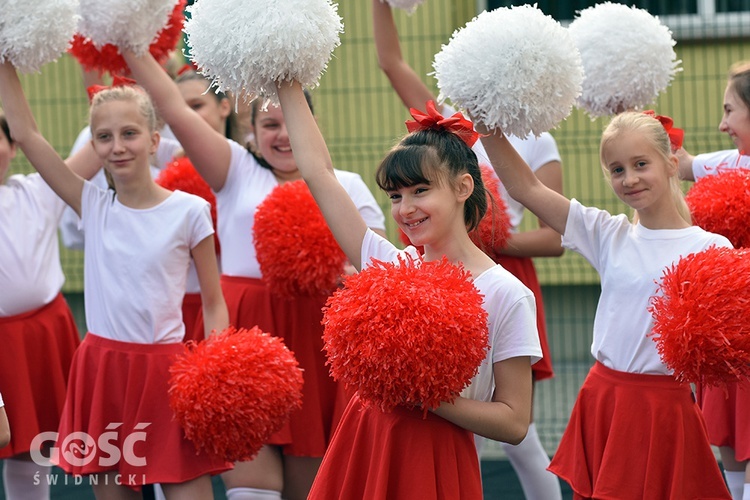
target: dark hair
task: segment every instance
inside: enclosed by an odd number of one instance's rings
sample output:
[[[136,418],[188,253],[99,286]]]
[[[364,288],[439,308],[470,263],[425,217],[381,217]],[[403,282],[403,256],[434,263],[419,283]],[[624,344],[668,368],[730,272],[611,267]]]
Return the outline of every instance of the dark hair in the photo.
[[[10,145],[11,143],[11,146],[14,142],[11,135],[8,123],[4,115],[0,114],[0,129],[1,127],[3,133],[6,137]]]
[[[198,81],[206,84],[206,92],[214,95],[215,99],[219,103],[226,99],[231,103],[231,100],[225,92],[219,90],[216,85],[199,73],[193,70],[188,70],[178,75],[175,79],[175,83],[179,85],[180,83],[192,81]],[[244,139],[241,133],[236,114],[232,108],[225,121],[225,137],[240,143],[244,145]]]
[[[261,98],[256,98],[250,103],[251,119],[250,124],[255,128],[256,121],[263,99]],[[255,158],[259,165],[269,170],[273,170],[273,167],[248,143],[247,149]],[[314,108],[311,94],[307,89],[303,89],[303,94],[311,112],[314,114]]]
[[[745,61],[743,62],[738,62],[731,66],[728,77],[729,85],[742,100],[746,107],[750,108],[750,61]]]
[[[419,184],[439,184],[443,182],[452,182],[459,174],[470,173],[474,183],[474,190],[466,201],[464,208],[464,221],[468,231],[474,230],[479,224],[488,209],[487,197],[477,157],[473,150],[456,135],[446,130],[429,129],[414,132],[404,137],[382,160],[376,172],[376,181],[379,187],[385,191],[390,191]]]

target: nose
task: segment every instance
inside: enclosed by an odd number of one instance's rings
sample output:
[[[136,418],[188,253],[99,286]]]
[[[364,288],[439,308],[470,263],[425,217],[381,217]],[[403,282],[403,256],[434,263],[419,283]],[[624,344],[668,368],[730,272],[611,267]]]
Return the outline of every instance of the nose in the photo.
[[[636,172],[630,171],[632,170],[627,170],[623,178],[623,185],[627,187],[631,187],[639,182],[639,178]]]
[[[408,196],[402,196],[401,200],[399,204],[399,215],[403,218],[407,218],[415,211],[415,207]]]
[[[120,138],[116,136],[113,140],[113,151],[116,152],[122,152],[125,150],[124,141]]]
[[[719,125],[719,130],[724,133],[727,133],[729,129],[729,128],[726,122],[726,117],[724,116],[721,121]]]

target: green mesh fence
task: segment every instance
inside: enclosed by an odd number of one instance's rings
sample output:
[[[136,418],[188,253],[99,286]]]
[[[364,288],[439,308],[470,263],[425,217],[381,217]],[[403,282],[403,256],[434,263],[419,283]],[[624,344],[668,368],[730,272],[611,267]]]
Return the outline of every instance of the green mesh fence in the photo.
[[[369,0],[345,0],[338,7],[347,29],[319,89],[313,91],[318,119],[337,167],[359,172],[372,189],[387,216],[389,238],[397,242],[395,227],[389,215],[389,202],[374,184],[374,171],[382,155],[406,132],[402,122],[409,116],[377,66],[373,44]],[[670,87],[652,106],[661,114],[673,116],[677,125],[686,130],[685,148],[693,154],[733,147],[729,139],[718,131],[726,73],[731,63],[749,58],[750,1],[695,0],[684,2],[638,2],[639,7],[650,9],[672,27],[678,41],[676,49],[683,68]],[[537,384],[535,417],[545,448],[553,454],[576,394],[591,361],[589,350],[593,317],[599,292],[597,275],[583,259],[569,251],[562,257],[535,260],[543,286],[549,340],[557,377]],[[87,120],[87,100],[78,66],[66,56],[60,62],[47,65],[40,74],[23,76],[24,86],[43,133],[64,156]],[[582,111],[576,111],[551,134],[556,138],[563,160],[565,194],[616,213],[627,210],[604,181],[597,159],[599,137],[606,121],[592,121]],[[430,76],[432,59],[453,32],[477,14],[477,8],[508,6],[503,2],[467,0],[427,0],[412,17],[397,11],[396,20],[400,31],[404,56],[436,93],[434,77]],[[74,300],[77,312],[81,318],[82,264],[80,252],[63,250],[62,257],[67,279],[64,290]],[[564,21],[593,2],[549,2],[539,2],[540,8]],[[31,171],[21,154],[12,164],[12,173]],[[534,228],[536,218],[527,213],[523,228]],[[497,447],[489,446],[487,458],[502,455]]]

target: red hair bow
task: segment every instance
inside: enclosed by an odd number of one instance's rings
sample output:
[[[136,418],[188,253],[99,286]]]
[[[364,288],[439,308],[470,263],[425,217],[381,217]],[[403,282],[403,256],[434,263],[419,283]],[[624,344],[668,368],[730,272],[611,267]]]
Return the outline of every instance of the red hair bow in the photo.
[[[660,122],[667,133],[672,147],[672,150],[675,151],[681,148],[684,140],[684,130],[673,126],[674,122],[671,117],[663,115],[656,115],[654,110],[647,110],[642,113],[653,117]]]
[[[98,85],[92,85],[87,88],[88,97],[90,102],[92,101],[94,96],[99,92],[108,89],[120,86],[133,86],[137,84],[136,81],[129,78],[117,75],[113,75],[113,80],[111,86]]]
[[[432,129],[441,130],[446,130],[456,135],[471,148],[479,138],[479,134],[475,131],[471,122],[458,112],[447,118],[444,117],[438,112],[434,101],[430,100],[426,104],[427,113],[422,112],[414,108],[410,108],[410,112],[414,120],[409,120],[405,122],[407,129],[410,133],[416,131]]]

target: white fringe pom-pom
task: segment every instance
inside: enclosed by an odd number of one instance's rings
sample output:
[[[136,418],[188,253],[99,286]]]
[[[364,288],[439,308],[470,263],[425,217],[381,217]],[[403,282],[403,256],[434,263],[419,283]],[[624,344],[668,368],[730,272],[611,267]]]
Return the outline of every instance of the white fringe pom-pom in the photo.
[[[57,59],[62,53],[66,52],[75,33],[78,20],[78,0],[48,0],[43,2],[23,0],[6,0],[0,9],[0,62],[10,61],[21,73],[38,72],[43,65]]]
[[[669,86],[676,72],[681,71],[674,49],[675,42],[669,29],[647,11],[625,5],[606,2],[583,10],[568,28],[581,54],[585,75],[582,94],[576,103],[593,118],[616,114],[626,110],[636,110],[652,103],[660,93]]]
[[[218,89],[249,98],[263,96],[266,103],[278,104],[275,82],[296,80],[308,88],[317,86],[334,50],[340,43],[339,35],[343,32],[343,23],[337,12],[337,6],[329,0],[254,0],[250,2],[242,0],[200,0],[187,9],[191,17],[184,25],[191,58],[202,74],[211,79]]]
[[[121,48],[127,48],[140,55],[144,54],[160,32],[168,22],[170,16],[178,0],[80,0],[80,9],[81,19],[78,30],[81,35],[91,40],[94,45],[99,48],[107,44],[115,45]]]
[[[426,0],[381,0],[381,2],[386,1],[391,7],[400,9],[405,11],[410,14],[416,10],[418,6],[422,4]]]
[[[433,64],[440,91],[439,100],[447,98],[455,105],[467,111],[472,118],[491,128],[500,128],[505,132],[522,138],[532,132],[537,136],[553,128],[570,114],[576,98],[580,95],[583,76],[580,55],[566,29],[553,19],[531,5],[484,11],[463,28],[454,32],[450,41],[435,57]]]

